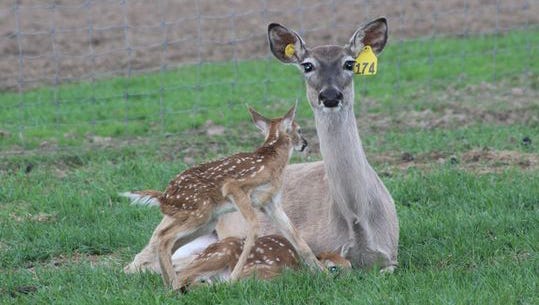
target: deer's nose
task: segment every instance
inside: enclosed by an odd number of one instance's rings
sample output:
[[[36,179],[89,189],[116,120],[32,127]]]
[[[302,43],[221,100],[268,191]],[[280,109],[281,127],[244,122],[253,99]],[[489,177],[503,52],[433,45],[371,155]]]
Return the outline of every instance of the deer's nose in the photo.
[[[303,152],[306,148],[308,146],[308,142],[303,138],[302,139],[302,146],[300,150],[300,152]]]
[[[319,101],[321,101],[325,107],[331,108],[336,107],[342,102],[343,96],[342,92],[334,88],[329,88],[322,90],[319,94]]]

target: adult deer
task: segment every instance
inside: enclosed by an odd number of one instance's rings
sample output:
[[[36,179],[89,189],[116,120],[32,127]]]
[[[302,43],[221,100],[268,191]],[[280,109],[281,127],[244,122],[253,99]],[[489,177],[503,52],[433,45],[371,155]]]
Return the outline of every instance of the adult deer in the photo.
[[[381,53],[387,41],[388,26],[385,18],[379,18],[360,27],[345,46],[328,45],[309,48],[298,34],[278,24],[269,24],[268,33],[271,51],[280,62],[297,65],[304,74],[308,99],[314,114],[323,161],[287,165],[284,173],[283,196],[283,208],[301,235],[315,253],[330,252],[342,249],[341,254],[350,260],[354,267],[368,268],[377,264],[383,271],[393,271],[397,264],[399,229],[395,206],[392,198],[383,183],[367,161],[358,132],[354,109],[354,88],[353,77],[354,60],[363,47],[369,45],[376,54]],[[220,238],[231,236],[245,236],[246,224],[238,213],[222,216],[216,228]],[[127,273],[146,268],[160,271],[156,266],[155,240],[153,235],[150,242],[125,269]],[[262,216],[261,221],[262,234],[274,233],[275,229]],[[294,52],[291,57],[286,54],[286,47],[292,43]]]
[[[393,271],[397,263],[399,227],[394,203],[383,183],[368,162],[359,137],[354,110],[354,71],[355,59],[364,46],[370,46],[376,55],[382,51],[387,41],[388,26],[385,18],[379,18],[359,27],[346,46],[320,46],[310,49],[298,34],[278,24],[269,24],[268,31],[270,50],[280,62],[297,65],[304,74],[308,99],[314,114],[323,162],[302,163],[289,165],[285,172],[283,192],[283,208],[315,253],[333,251],[339,248],[355,267],[370,267],[377,264],[384,271]],[[238,216],[231,214],[221,220],[217,227],[219,237],[239,235],[243,226],[238,224]],[[273,231],[267,222],[262,224],[265,234]],[[294,54],[286,54],[287,45],[293,45]]]
[[[164,282],[175,290],[181,287],[171,260],[172,250],[175,244],[184,245],[201,236],[212,232],[219,218],[227,213],[239,210],[249,226],[245,246],[230,276],[231,281],[238,279],[256,239],[259,229],[255,208],[260,210],[273,220],[278,229],[287,237],[303,259],[312,266],[320,266],[318,261],[304,240],[300,237],[281,207],[282,174],[291,156],[293,150],[304,150],[307,144],[301,133],[299,125],[294,121],[296,109],[294,105],[283,118],[267,119],[252,109],[249,109],[254,123],[265,135],[264,143],[253,152],[236,154],[219,160],[202,164],[186,170],[179,174],[171,181],[164,192],[149,190],[122,194],[136,201],[149,201],[159,205],[164,216],[162,222],[155,230],[154,235],[158,239],[157,252]]]

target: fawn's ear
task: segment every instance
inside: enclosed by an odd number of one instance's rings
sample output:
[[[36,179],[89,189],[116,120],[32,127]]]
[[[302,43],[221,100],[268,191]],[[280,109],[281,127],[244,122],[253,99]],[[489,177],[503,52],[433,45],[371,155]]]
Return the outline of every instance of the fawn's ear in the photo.
[[[303,39],[296,33],[277,23],[271,23],[268,27],[268,36],[270,49],[274,56],[282,62],[287,63],[294,63],[299,64],[305,58],[307,51]]]
[[[253,109],[254,108],[249,107],[248,110],[250,113],[253,121],[256,127],[261,130],[264,134],[267,134],[269,126],[270,126],[270,119],[267,118],[263,116]]]
[[[387,21],[385,17],[380,17],[360,27],[354,34],[346,47],[352,54],[353,57],[357,56],[364,46],[370,46],[376,55],[377,54],[381,53],[385,46],[388,38],[388,30]]]
[[[295,118],[297,102],[296,100],[296,103],[286,114],[283,118],[282,124],[285,129],[286,130],[290,130],[292,126],[292,124]]]

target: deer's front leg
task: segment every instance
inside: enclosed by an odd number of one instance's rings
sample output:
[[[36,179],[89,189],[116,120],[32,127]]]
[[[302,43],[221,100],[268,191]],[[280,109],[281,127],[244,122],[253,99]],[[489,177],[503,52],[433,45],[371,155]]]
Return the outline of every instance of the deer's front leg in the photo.
[[[256,240],[259,229],[259,223],[254,209],[248,196],[240,187],[228,185],[227,188],[228,192],[227,196],[233,200],[236,206],[249,225],[249,229],[246,238],[242,252],[231,274],[230,279],[231,281],[235,281],[239,279],[244,266]]]
[[[264,211],[281,233],[289,240],[305,263],[314,268],[325,270],[324,266],[320,263],[306,242],[299,234],[282,208],[279,200],[276,198],[278,200],[273,200],[264,207]]]

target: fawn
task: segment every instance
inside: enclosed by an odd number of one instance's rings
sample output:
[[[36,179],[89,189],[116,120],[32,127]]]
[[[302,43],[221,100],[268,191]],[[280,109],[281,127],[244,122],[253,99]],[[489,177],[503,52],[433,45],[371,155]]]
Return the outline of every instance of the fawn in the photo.
[[[214,281],[226,281],[230,277],[230,273],[236,264],[242,252],[244,244],[244,240],[237,237],[228,237],[210,245],[194,259],[191,263],[181,270],[179,278],[180,288],[183,292],[189,287],[207,283],[211,284]],[[255,244],[248,257],[246,263],[240,273],[240,278],[246,278],[254,275],[256,278],[266,280],[277,276],[281,274],[285,268],[289,268],[296,269],[299,265],[298,255],[294,248],[288,240],[280,235],[266,235],[256,239]],[[325,252],[319,254],[318,259],[328,270],[333,271],[339,267],[343,269],[350,269],[351,265],[349,261],[335,253]]]
[[[290,241],[299,254],[309,265],[321,268],[320,264],[305,241],[301,238],[282,209],[280,202],[283,170],[288,163],[293,149],[303,151],[308,143],[302,136],[299,125],[294,121],[297,106],[293,106],[283,118],[267,119],[249,107],[254,124],[265,134],[265,142],[252,153],[239,153],[223,159],[202,164],[186,170],[175,177],[169,184],[164,192],[149,190],[120,194],[132,199],[134,203],[138,201],[159,205],[164,217],[153,233],[158,240],[157,253],[162,275],[165,285],[170,286],[175,290],[179,289],[178,279],[171,260],[171,250],[213,231],[220,216],[224,214],[239,210],[249,225],[249,230],[243,251],[230,277],[231,280],[237,280],[255,241],[259,228],[255,209],[259,209],[273,220],[277,227]]]

